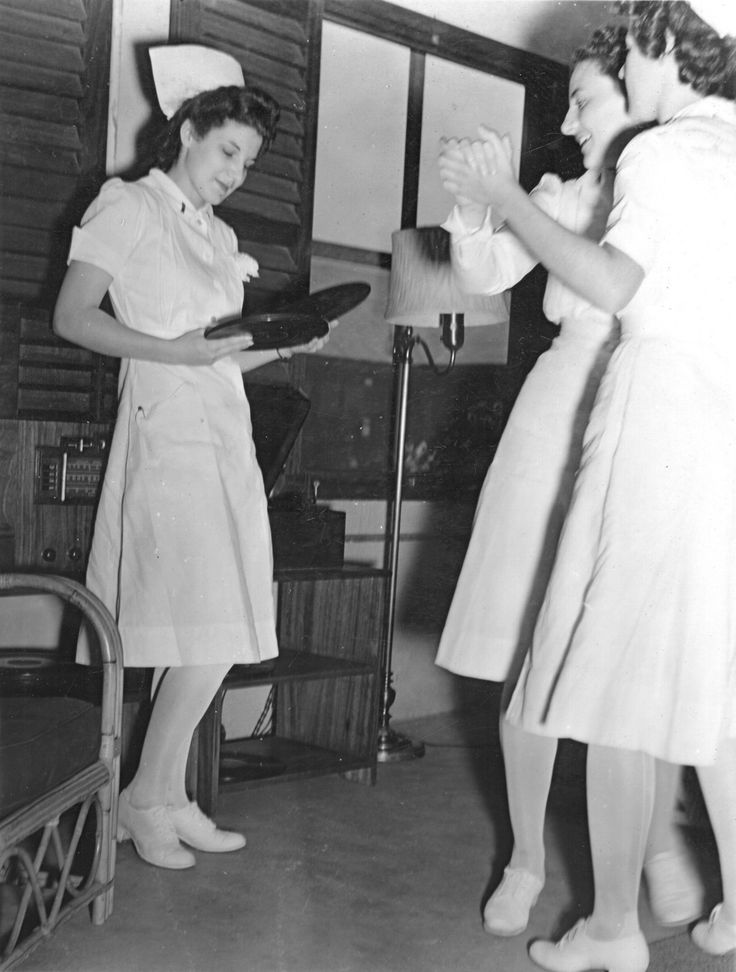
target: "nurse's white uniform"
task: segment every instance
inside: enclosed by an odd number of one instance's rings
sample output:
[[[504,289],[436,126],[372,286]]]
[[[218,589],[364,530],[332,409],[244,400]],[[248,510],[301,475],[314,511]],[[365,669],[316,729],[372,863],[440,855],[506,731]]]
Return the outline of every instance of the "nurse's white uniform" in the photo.
[[[550,349],[539,357],[519,393],[480,494],[471,538],[439,647],[436,663],[463,676],[502,681],[515,677],[529,645],[549,574],[580,458],[583,434],[600,380],[619,335],[617,319],[591,306],[551,276],[545,289],[544,314],[561,328]],[[451,232],[454,265],[466,290],[494,294],[515,285],[537,262],[511,233],[503,230],[493,233],[488,221],[477,233],[467,234],[455,210],[444,227]],[[610,182],[601,184],[595,175],[587,173],[579,179],[564,183],[555,175],[545,175],[531,197],[541,209],[565,227],[596,241],[601,238],[612,201]]]
[[[736,108],[732,102],[710,97],[681,111],[671,122],[636,137],[621,154],[607,241],[634,259],[645,271],[644,281],[630,304],[621,312],[622,338],[603,380],[585,438],[584,457],[530,653],[507,716],[530,731],[643,752],[681,764],[713,763],[719,740],[736,736],[736,263],[732,238],[736,219]]]
[[[167,666],[255,662],[277,656],[272,590],[272,552],[265,493],[252,439],[249,408],[239,367],[231,357],[210,366],[169,365],[125,358],[121,361],[118,415],[94,529],[86,583],[111,611],[120,628],[126,666]],[[206,206],[197,212],[163,171],[155,169],[134,184],[110,179],[74,233],[69,258],[94,264],[113,276],[110,293],[116,317],[129,328],[169,340],[218,318],[242,313],[243,281],[256,268],[253,260],[238,251],[236,234]]]

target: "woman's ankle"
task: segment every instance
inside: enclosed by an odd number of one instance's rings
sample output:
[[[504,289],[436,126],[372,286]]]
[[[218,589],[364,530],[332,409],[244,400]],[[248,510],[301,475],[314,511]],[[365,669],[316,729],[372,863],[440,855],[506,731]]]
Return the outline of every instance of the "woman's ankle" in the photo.
[[[720,907],[719,916],[720,920],[724,922],[731,927],[736,928],[736,902],[732,902],[724,900]]]
[[[588,922],[587,931],[591,938],[601,941],[611,941],[621,938],[628,938],[641,932],[637,912],[629,912],[623,915],[613,915],[594,911]]]
[[[532,874],[544,883],[545,879],[545,872],[544,857],[539,858],[519,851],[515,847],[508,865],[508,869],[523,871]]]
[[[153,809],[155,807],[163,805],[163,801],[160,796],[135,785],[132,781],[125,789],[127,800],[131,807],[136,810],[144,811]]]

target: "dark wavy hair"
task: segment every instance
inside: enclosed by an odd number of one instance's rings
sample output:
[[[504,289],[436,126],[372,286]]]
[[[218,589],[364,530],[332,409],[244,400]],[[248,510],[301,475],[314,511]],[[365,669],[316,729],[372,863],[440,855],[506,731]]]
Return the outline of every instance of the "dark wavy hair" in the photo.
[[[618,83],[623,91],[625,86],[618,75],[625,61],[627,52],[626,43],[626,28],[620,25],[616,26],[608,25],[595,30],[588,41],[574,50],[569,65],[571,71],[580,63],[592,61],[596,64],[601,74],[611,77]]]
[[[268,149],[275,138],[277,125],[280,115],[280,106],[271,95],[257,87],[226,86],[201,93],[185,101],[170,120],[166,128],[162,133],[156,145],[156,163],[164,172],[169,171],[178,158],[181,147],[180,130],[183,122],[190,120],[197,138],[202,139],[210,130],[220,127],[230,120],[252,127],[264,138],[259,155]]]
[[[721,38],[716,31],[693,11],[689,4],[680,0],[630,0],[620,4],[621,11],[630,17],[629,30],[639,49],[645,56],[654,59],[664,54],[667,48],[667,30],[674,39],[674,51],[679,70],[679,80],[701,95],[717,94],[734,98],[734,76],[736,72],[736,41],[732,38]]]

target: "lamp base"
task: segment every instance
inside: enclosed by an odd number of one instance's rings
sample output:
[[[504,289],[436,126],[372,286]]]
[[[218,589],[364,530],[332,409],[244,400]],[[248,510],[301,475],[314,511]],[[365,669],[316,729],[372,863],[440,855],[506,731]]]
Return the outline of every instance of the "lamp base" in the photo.
[[[423,742],[415,742],[406,737],[395,732],[390,729],[379,731],[377,751],[377,762],[381,763],[403,761],[419,758],[425,756],[425,747]]]

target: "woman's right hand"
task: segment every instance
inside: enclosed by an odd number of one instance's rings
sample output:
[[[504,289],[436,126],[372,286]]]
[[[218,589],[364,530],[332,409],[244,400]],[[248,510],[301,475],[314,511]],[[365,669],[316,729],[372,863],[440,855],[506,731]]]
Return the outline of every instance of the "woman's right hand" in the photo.
[[[247,333],[230,337],[207,340],[204,335],[206,331],[202,328],[188,332],[169,342],[174,356],[173,363],[195,366],[203,366],[210,365],[222,358],[231,356],[252,346],[253,342],[252,334]]]

